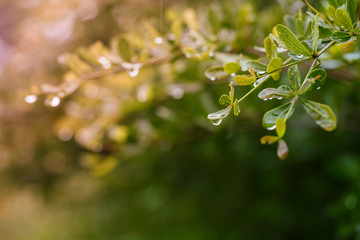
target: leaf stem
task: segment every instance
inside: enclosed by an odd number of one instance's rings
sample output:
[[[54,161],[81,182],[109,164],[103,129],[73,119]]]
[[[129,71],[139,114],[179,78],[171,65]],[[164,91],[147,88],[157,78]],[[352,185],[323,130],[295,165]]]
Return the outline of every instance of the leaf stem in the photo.
[[[286,122],[289,117],[290,114],[294,107],[294,106],[298,99],[299,98],[297,94],[293,99],[292,97],[291,104],[289,110],[286,115],[284,121]]]
[[[335,42],[336,41],[331,41],[328,45],[323,48],[317,55],[318,58],[320,55],[321,55],[332,46]]]
[[[320,17],[334,28],[336,28],[334,24],[321,13],[317,10],[306,0],[302,0],[311,10],[318,14],[319,14]]]

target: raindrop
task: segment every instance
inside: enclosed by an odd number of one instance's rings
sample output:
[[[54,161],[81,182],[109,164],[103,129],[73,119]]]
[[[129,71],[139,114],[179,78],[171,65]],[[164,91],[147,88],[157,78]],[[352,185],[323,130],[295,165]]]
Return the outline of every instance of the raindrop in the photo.
[[[111,68],[111,64],[109,60],[106,58],[102,56],[98,58],[98,62],[101,63],[103,68],[106,69],[107,69]]]
[[[140,63],[127,63],[125,62],[121,64],[123,68],[125,68],[127,71],[130,77],[136,77],[138,75],[139,71],[139,70],[142,66],[144,64]]]
[[[269,100],[272,100],[274,98],[270,97]]]
[[[36,102],[37,100],[37,96],[35,95],[29,95],[24,98],[25,102],[31,104]]]
[[[235,77],[236,75],[237,74],[233,73],[232,72],[231,77]]]
[[[55,107],[59,106],[59,105],[61,102],[60,98],[57,96],[51,96],[53,97],[48,97],[45,101],[45,103],[46,105],[51,107]]]
[[[318,90],[320,90],[320,87],[315,88]]]
[[[128,73],[130,77],[136,77],[138,75],[139,71],[139,69],[137,68],[133,68],[135,69],[128,70]]]
[[[159,45],[163,43],[163,38],[160,37],[156,37],[154,40],[155,43]]]
[[[298,58],[303,58],[304,55],[297,55]]]
[[[265,101],[266,101],[269,99],[267,98],[262,99]]]
[[[276,99],[281,100],[282,100],[282,97],[279,97]]]
[[[276,127],[276,125],[274,125],[272,126],[267,128],[267,130],[274,130]]]
[[[215,81],[216,79],[216,77],[211,77],[210,79],[211,81]]]
[[[259,79],[254,83],[254,87],[258,87],[262,82],[266,80],[269,76],[264,76],[266,77],[263,77]]]
[[[223,119],[216,119],[214,120],[209,120],[211,121],[213,125],[217,126],[220,125]]]

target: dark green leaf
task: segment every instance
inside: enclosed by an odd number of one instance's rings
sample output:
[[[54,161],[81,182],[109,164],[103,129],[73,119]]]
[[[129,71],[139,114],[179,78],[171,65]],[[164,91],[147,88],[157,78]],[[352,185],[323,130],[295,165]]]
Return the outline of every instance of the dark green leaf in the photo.
[[[263,117],[263,127],[264,127],[270,130],[275,128],[277,119],[280,118],[285,119],[285,118],[287,114],[290,110],[291,103],[287,103],[283,105],[273,109],[265,113]],[[289,118],[292,115],[293,111],[293,108],[289,114]]]
[[[132,51],[130,45],[126,39],[124,38],[120,38],[118,42],[118,50],[120,55],[125,62],[131,62]]]
[[[277,155],[281,160],[285,160],[287,158],[288,154],[288,147],[286,143],[283,139],[280,139],[278,143],[277,154]]]
[[[331,131],[335,129],[337,124],[337,119],[334,113],[329,106],[320,103],[307,100],[303,100],[305,101],[302,101],[304,107],[307,113],[315,120],[317,124],[327,131]]]
[[[283,65],[283,60],[281,58],[275,57],[270,62],[267,67],[267,73],[269,73],[274,80],[278,80],[280,77],[280,73],[282,69]]]
[[[211,80],[213,80],[212,81],[221,79],[226,77],[229,75],[224,71],[224,67],[220,66],[215,66],[208,68],[205,72],[205,76]]]
[[[347,0],[346,3],[346,10],[349,14],[352,21],[352,22],[356,22],[357,21],[357,17],[359,4],[359,0]]]
[[[225,105],[227,106],[231,104],[231,100],[229,96],[225,94],[224,94],[220,97],[219,102],[221,105]]]
[[[241,68],[240,65],[234,62],[230,62],[226,64],[225,63],[224,70],[224,71],[230,75],[234,73],[236,74],[240,69]]]
[[[328,3],[332,6],[336,8],[337,8],[344,4],[345,2],[345,0],[328,0]]]
[[[288,72],[288,76],[290,83],[291,87],[295,90],[293,91],[298,91],[298,90],[301,85],[301,77],[299,72],[298,65],[294,65],[290,67],[289,66]]]
[[[335,31],[331,36],[331,39],[334,41],[341,43],[345,42],[349,40],[350,40],[351,36],[351,34],[346,32],[339,31]]]
[[[276,27],[276,29],[278,33],[278,35],[281,40],[289,50],[293,51],[293,52],[298,54],[301,55],[311,56],[311,54],[301,43],[297,38],[286,26],[279,24]]]
[[[254,76],[248,75],[238,75],[234,77],[234,81],[240,86],[244,86],[249,85],[255,82],[256,78],[252,77]]]
[[[353,30],[353,25],[351,19],[349,15],[344,9],[338,8],[335,13],[335,19],[334,23],[341,29],[345,29],[351,31]]]
[[[258,95],[259,98],[265,100],[270,100],[274,98],[281,100],[283,98],[288,98],[294,96],[294,94],[288,86],[284,85],[283,85],[278,88],[267,88],[262,90]]]
[[[335,10],[336,12],[335,7],[330,5],[327,9],[327,13],[330,19],[333,20],[335,19]]]
[[[317,14],[314,19],[312,23],[311,31],[312,39],[313,53],[315,53],[316,52],[319,40],[319,31],[318,18],[318,14]]]
[[[310,72],[302,85],[299,90],[299,94],[301,95],[308,92],[312,91],[315,87],[315,89],[319,89],[324,83],[326,79],[327,75],[325,70],[323,69],[317,68],[319,69],[315,69]]]

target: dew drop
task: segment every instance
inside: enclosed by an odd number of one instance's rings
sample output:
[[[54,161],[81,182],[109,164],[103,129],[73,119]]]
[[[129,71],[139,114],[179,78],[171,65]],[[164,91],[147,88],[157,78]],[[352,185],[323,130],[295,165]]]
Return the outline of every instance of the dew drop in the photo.
[[[31,104],[36,102],[37,100],[37,96],[35,95],[29,95],[24,98],[25,102]]]
[[[270,97],[269,100],[272,100],[274,98]]]
[[[211,81],[215,81],[216,79],[216,77],[211,77],[210,79]]]
[[[154,40],[155,43],[159,45],[163,43],[163,38],[160,37],[156,37]]]
[[[220,125],[223,119],[216,119],[214,120],[209,120],[211,121],[213,125],[217,126]]]
[[[317,87],[319,88],[315,88],[318,90],[320,90],[320,87]]]
[[[236,75],[237,74],[233,73],[232,72],[231,77],[235,77]]]
[[[98,57],[98,62],[102,64],[102,66],[104,69],[108,69],[111,68],[111,64],[109,60],[106,58],[102,56],[100,57]]]
[[[281,100],[282,100],[282,97],[279,97],[276,99]]]
[[[139,69],[137,68],[133,68],[135,69],[128,70],[128,73],[130,77],[136,77],[138,75],[139,71]]]
[[[267,98],[262,99],[265,101],[266,101],[269,99]]]
[[[267,128],[267,130],[274,130],[276,127],[276,125],[274,125],[272,126]]]
[[[48,97],[45,101],[45,103],[46,105],[51,107],[55,107],[59,106],[59,105],[61,102],[60,98],[57,96],[51,96],[53,97]]]

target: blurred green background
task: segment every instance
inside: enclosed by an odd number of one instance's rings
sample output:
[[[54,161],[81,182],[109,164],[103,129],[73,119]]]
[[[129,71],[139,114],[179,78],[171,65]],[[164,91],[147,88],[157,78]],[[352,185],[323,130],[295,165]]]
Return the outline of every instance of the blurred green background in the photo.
[[[256,95],[245,101],[240,118],[231,117],[215,128],[206,118],[207,113],[218,108],[217,99],[228,90],[227,84],[211,82],[204,77],[204,71],[213,61],[184,60],[181,64],[173,63],[177,69],[176,73],[164,77],[161,67],[149,70],[155,82],[163,78],[174,78],[181,83],[201,83],[199,90],[186,92],[180,99],[160,98],[139,106],[135,104],[128,107],[140,109],[120,121],[122,126],[129,126],[129,139],[120,148],[113,142],[96,154],[80,144],[78,138],[58,133],[58,127],[71,112],[73,103],[86,104],[89,116],[100,114],[91,108],[104,108],[103,101],[89,102],[80,97],[86,92],[86,88],[77,92],[58,107],[50,109],[39,103],[31,105],[24,103],[21,91],[43,83],[58,83],[64,71],[57,62],[58,55],[66,51],[75,51],[78,46],[86,46],[98,40],[108,44],[112,36],[135,29],[139,19],[153,19],[158,29],[162,9],[180,12],[187,8],[195,8],[200,16],[205,8],[227,5],[238,13],[245,4],[250,4],[255,18],[249,21],[251,34],[236,43],[239,50],[249,51],[251,47],[262,44],[262,40],[285,15],[293,13],[298,7],[296,1],[243,1],[234,5],[234,1],[177,1],[161,0],[93,0],[73,1],[3,0],[0,4],[0,218],[0,240],[44,239],[145,240],[173,240],[332,239],[360,239],[360,150],[359,146],[360,126],[359,63],[331,71],[323,92],[311,95],[331,105],[338,116],[339,124],[337,131],[329,133],[322,131],[300,109],[289,123],[286,138],[291,152],[286,161],[280,161],[276,156],[274,146],[261,146],[259,140],[264,134],[261,124],[262,114],[275,105],[269,101],[260,105]],[[100,178],[89,168],[88,163],[99,158],[117,161],[116,168]],[[103,84],[101,89],[112,88],[112,84]]]

